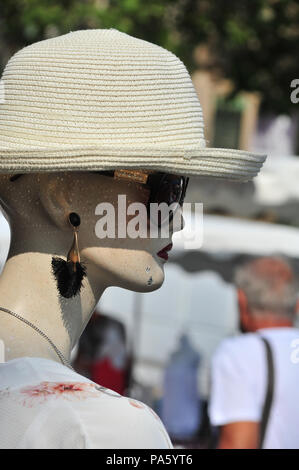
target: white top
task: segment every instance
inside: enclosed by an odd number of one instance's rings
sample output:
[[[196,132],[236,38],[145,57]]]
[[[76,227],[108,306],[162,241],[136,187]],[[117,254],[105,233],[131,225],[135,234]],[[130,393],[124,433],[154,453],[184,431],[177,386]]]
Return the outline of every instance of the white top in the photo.
[[[47,359],[23,357],[0,364],[0,447],[5,449],[14,448],[28,449],[32,448],[53,449],[88,449],[92,448],[115,449],[136,448],[153,449],[173,448],[170,439],[159,417],[147,406],[139,401],[122,396],[108,389],[101,390],[98,385],[61,364]]]
[[[236,337],[224,340],[217,349],[212,361],[212,388],[209,409],[210,419],[213,425],[222,425],[233,422],[246,421],[260,421],[266,392],[267,376],[267,368],[265,347],[258,334],[248,333]],[[264,448],[299,448],[299,436],[298,432],[299,418],[298,393],[299,387],[299,330],[295,328],[272,328],[259,330],[259,333],[269,340],[272,347],[275,373],[275,386],[272,407],[264,442]]]

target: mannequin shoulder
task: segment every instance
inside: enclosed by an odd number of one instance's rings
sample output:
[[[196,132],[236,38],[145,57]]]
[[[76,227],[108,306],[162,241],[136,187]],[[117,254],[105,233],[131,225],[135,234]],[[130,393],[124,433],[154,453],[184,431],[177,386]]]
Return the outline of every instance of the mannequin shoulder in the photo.
[[[37,360],[22,360],[22,375],[15,373],[16,365],[21,365],[20,360],[7,364],[0,380],[0,446],[17,448],[95,448],[114,449],[137,448],[151,449],[173,448],[170,439],[161,421],[151,408],[137,400],[122,396],[108,389],[101,387],[78,374],[68,370],[62,365],[43,360],[42,364]],[[18,429],[13,424],[17,415]]]
[[[160,419],[152,409],[145,404],[137,400],[122,396],[108,389],[100,387],[93,383],[66,382],[60,383],[47,382],[26,389],[26,398],[23,404],[27,410],[32,412],[32,422],[30,426],[30,432],[22,439],[21,448],[80,448],[127,449],[170,449],[172,445],[166,430]]]

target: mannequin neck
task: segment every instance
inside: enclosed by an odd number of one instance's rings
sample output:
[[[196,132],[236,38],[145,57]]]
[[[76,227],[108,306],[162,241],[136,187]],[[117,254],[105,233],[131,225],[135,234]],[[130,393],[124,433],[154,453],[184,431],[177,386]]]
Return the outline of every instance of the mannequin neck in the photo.
[[[85,278],[83,287],[80,294],[71,299],[66,299],[59,296],[56,282],[51,271],[52,254],[35,251],[24,251],[17,254],[12,254],[20,251],[12,244],[9,255],[0,279],[0,306],[11,310],[32,323],[46,334],[65,357],[69,360],[72,349],[78,340],[106,287],[98,282],[93,286],[89,278]],[[45,358],[60,362],[59,358],[47,340],[32,328],[20,320],[0,310],[0,336],[5,346],[5,361],[24,356]]]

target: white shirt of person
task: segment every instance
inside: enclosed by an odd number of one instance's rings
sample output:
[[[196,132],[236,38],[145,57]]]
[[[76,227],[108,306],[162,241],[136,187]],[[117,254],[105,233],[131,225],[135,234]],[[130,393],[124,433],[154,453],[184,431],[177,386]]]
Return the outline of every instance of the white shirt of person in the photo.
[[[108,389],[102,388],[93,382],[59,363],[48,359],[23,357],[0,364],[0,448],[5,449],[103,449],[171,449],[172,445],[164,426],[152,409],[139,401],[122,396]]]
[[[235,422],[248,421],[260,422],[266,393],[267,381],[267,364],[265,347],[258,335],[264,336],[270,343],[273,353],[275,381],[273,401],[265,436],[263,448],[274,449],[299,448],[299,407],[298,402],[299,380],[299,329],[288,327],[280,328],[267,328],[259,330],[259,333],[248,333],[224,340],[217,349],[212,359],[211,380],[211,394],[209,408],[209,414],[212,425],[217,426]]]

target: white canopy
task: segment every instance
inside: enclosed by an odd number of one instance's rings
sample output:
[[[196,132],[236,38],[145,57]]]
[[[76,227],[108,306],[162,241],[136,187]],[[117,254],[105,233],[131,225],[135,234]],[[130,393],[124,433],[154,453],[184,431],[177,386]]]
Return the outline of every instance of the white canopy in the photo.
[[[256,191],[255,197],[257,202],[260,204],[269,205],[282,205],[291,200],[299,200],[299,156],[280,156],[270,155],[266,160],[260,173],[254,180]]]
[[[184,239],[186,233],[189,239],[192,234],[194,238],[202,239],[202,245],[199,250],[212,253],[233,254],[243,253],[242,254],[260,255],[281,254],[295,258],[299,257],[299,229],[293,227],[270,223],[235,218],[222,216],[208,215],[203,215],[202,233],[195,233],[195,227],[194,216],[189,213],[184,213],[185,227],[182,232],[176,232],[173,237],[174,246],[173,249],[176,252],[186,250]]]

